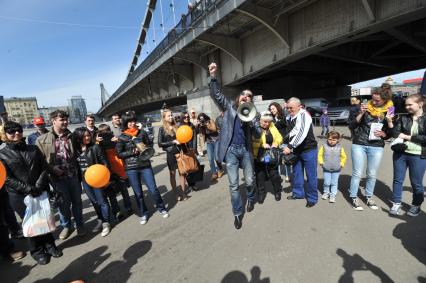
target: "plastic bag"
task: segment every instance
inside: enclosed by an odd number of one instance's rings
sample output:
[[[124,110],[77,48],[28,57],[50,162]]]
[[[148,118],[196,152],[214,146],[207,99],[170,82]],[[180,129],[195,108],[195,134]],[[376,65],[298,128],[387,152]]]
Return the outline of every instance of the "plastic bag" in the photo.
[[[51,211],[48,197],[47,192],[43,192],[40,196],[36,197],[29,195],[24,198],[24,202],[27,206],[24,218],[22,223],[23,233],[25,237],[33,237],[46,234],[55,231],[56,228],[54,215]]]

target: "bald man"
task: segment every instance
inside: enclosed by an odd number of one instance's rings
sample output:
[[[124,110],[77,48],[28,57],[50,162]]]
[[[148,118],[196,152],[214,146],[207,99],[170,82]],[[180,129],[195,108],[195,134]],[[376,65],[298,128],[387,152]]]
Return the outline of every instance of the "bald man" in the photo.
[[[292,97],[287,101],[287,108],[289,112],[287,119],[289,135],[289,143],[284,149],[284,154],[289,154],[292,152],[299,157],[293,167],[293,194],[286,199],[293,200],[302,199],[306,198],[307,202],[306,207],[311,208],[318,202],[317,181],[317,156],[318,152],[317,145],[313,131],[312,118],[306,110],[301,108],[301,102],[298,98]],[[306,187],[304,185],[304,177],[306,171],[307,180]]]

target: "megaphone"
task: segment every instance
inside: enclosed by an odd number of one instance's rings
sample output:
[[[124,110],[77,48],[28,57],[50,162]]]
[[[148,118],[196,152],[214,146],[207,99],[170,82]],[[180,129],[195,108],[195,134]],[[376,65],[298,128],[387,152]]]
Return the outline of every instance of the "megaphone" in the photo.
[[[246,122],[250,122],[255,119],[255,118],[257,114],[257,110],[254,104],[250,102],[245,102],[241,104],[240,104],[237,110],[237,114],[241,121]]]
[[[140,153],[139,155],[139,159],[142,161],[146,161],[150,159],[155,154],[155,150],[151,147],[146,146],[145,144],[136,137],[135,136],[132,140],[136,147]]]

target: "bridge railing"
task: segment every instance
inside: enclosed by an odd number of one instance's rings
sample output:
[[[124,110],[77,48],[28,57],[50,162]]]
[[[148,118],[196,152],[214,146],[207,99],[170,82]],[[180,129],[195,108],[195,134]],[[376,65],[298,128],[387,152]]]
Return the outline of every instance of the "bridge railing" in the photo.
[[[112,101],[114,99],[126,88],[142,73],[151,65],[174,43],[183,36],[186,32],[192,28],[193,24],[199,20],[209,11],[215,8],[217,5],[226,0],[201,0],[194,5],[192,11],[188,12],[187,14],[183,14],[180,20],[177,25],[173,28],[147,57],[123,83],[114,93],[102,108],[104,108],[109,105],[108,101]]]

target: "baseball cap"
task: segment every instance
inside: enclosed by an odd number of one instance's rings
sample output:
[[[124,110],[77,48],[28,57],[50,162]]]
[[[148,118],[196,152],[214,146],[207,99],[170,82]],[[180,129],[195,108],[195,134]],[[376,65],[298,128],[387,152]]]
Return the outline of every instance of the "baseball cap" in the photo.
[[[35,117],[34,120],[34,124],[36,125],[40,125],[45,124],[45,122],[43,118],[44,117]]]

